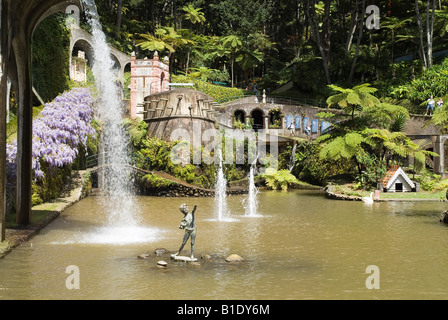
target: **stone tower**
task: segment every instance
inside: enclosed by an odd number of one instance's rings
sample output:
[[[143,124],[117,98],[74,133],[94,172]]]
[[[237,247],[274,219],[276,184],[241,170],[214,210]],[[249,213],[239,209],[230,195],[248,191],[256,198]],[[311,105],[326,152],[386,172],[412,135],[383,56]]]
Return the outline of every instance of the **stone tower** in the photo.
[[[143,119],[142,113],[144,109],[144,98],[151,94],[157,93],[169,90],[169,61],[166,56],[163,61],[159,60],[158,52],[155,51],[153,59],[136,59],[135,53],[132,53],[131,60],[131,82],[130,105],[130,114],[132,119],[137,117]]]

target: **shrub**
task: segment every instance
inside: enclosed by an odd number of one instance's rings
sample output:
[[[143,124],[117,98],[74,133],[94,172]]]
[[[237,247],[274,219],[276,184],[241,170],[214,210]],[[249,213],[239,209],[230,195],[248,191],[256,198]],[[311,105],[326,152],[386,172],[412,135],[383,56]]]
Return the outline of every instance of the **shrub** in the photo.
[[[174,83],[193,83],[195,89],[204,93],[212,97],[215,102],[222,103],[237,99],[246,94],[246,91],[242,89],[225,87],[211,84],[201,80],[185,76],[173,75],[171,81]]]
[[[164,188],[171,186],[174,183],[157,175],[152,173],[146,175],[142,177],[142,181],[145,187],[153,189]]]
[[[262,176],[265,178],[266,184],[266,185],[274,190],[276,190],[280,188],[285,191],[288,189],[288,185],[292,183],[300,183],[297,179],[290,171],[286,169],[278,170],[271,168],[267,168],[265,172]]]

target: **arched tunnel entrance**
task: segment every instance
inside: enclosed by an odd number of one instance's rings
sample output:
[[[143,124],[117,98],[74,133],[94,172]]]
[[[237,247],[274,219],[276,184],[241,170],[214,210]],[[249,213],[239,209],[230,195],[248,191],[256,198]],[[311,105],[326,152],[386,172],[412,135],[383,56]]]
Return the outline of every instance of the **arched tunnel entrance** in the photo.
[[[264,115],[262,110],[258,109],[256,109],[251,112],[251,115],[253,123],[252,126],[255,131],[262,130],[264,127],[263,123],[264,119]]]

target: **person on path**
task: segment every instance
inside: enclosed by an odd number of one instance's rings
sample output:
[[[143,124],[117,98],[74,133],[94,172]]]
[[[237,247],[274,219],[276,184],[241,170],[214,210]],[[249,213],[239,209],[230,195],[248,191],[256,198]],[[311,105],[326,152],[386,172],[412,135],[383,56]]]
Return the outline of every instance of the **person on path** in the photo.
[[[440,98],[437,103],[437,108],[441,108],[443,106],[443,102],[442,98]]]
[[[288,128],[289,129],[291,130],[290,134],[290,138],[291,137],[295,136],[295,126],[294,121],[291,121],[291,122]]]
[[[430,115],[431,117],[434,109],[435,103],[435,99],[434,101],[433,96],[431,96],[430,99],[427,100],[427,107],[426,111],[425,116],[429,113],[429,117]]]

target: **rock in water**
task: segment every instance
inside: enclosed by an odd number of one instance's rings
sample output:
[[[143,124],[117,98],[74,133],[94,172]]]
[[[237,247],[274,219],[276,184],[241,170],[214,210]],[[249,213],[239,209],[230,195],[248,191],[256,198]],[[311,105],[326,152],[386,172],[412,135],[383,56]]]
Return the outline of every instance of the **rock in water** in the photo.
[[[210,255],[206,254],[202,254],[201,258],[205,260],[211,260],[212,258]]]
[[[147,259],[149,256],[149,254],[147,253],[143,253],[139,255],[138,254],[138,258],[143,259]]]
[[[226,258],[227,263],[228,262],[240,262],[245,260],[240,256],[236,254],[233,254],[231,255]]]
[[[167,266],[167,262],[166,262],[162,260],[161,260],[157,262],[157,265],[162,267],[166,267]]]
[[[171,259],[173,259],[177,261],[192,262],[196,262],[197,260],[198,259],[184,256],[178,256],[174,254],[172,254],[171,257]]]
[[[440,220],[440,222],[447,223],[448,225],[448,211],[444,211],[441,215]]]
[[[158,256],[160,256],[166,253],[167,253],[167,249],[163,248],[158,248],[156,249],[155,250],[155,254]]]

